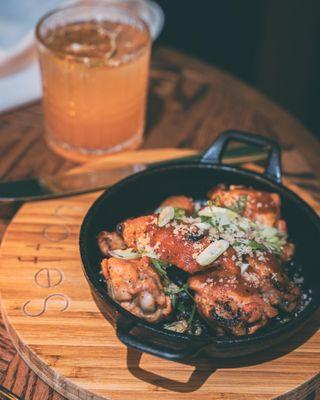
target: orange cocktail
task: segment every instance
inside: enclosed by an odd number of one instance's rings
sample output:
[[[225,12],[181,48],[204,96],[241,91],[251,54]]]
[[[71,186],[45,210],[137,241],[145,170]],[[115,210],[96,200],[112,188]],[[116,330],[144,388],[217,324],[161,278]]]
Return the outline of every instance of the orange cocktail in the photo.
[[[79,161],[112,152],[138,147],[142,140],[144,128],[145,108],[151,40],[148,28],[142,20],[130,14],[126,10],[112,6],[96,5],[92,5],[71,7],[55,11],[44,17],[38,25],[37,30],[43,85],[43,101],[48,144],[57,152],[69,158]]]

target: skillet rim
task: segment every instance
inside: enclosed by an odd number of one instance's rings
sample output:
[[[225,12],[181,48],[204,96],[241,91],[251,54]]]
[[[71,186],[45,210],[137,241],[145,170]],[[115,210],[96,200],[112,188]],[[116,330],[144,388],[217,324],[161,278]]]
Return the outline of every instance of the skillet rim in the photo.
[[[290,334],[290,328],[298,328],[320,308],[320,296],[317,301],[313,301],[297,316],[279,326],[272,327],[267,331],[268,327],[251,335],[235,337],[231,336],[219,337],[211,335],[202,336],[198,337],[193,335],[174,332],[150,323],[132,314],[123,308],[110,297],[105,289],[104,291],[95,283],[89,274],[96,275],[90,264],[88,254],[89,249],[86,246],[86,242],[87,231],[93,218],[98,210],[108,198],[128,183],[147,175],[164,171],[179,169],[195,168],[220,170],[237,174],[251,179],[255,182],[262,182],[273,188],[275,192],[281,195],[283,193],[291,198],[299,209],[309,217],[319,233],[320,238],[320,216],[301,198],[290,189],[266,176],[266,175],[238,167],[226,165],[221,163],[201,162],[201,159],[196,161],[180,162],[154,166],[147,169],[131,175],[123,179],[104,191],[94,202],[90,207],[85,216],[81,225],[79,240],[83,272],[90,286],[102,301],[106,303],[118,312],[120,316],[115,318],[116,321],[123,316],[127,320],[131,322],[135,322],[135,326],[142,327],[150,331],[150,330],[164,337],[167,337],[200,343],[202,342],[204,346],[214,344],[218,347],[224,347],[229,348],[235,346],[242,346],[249,343],[252,344],[277,337],[286,333]]]

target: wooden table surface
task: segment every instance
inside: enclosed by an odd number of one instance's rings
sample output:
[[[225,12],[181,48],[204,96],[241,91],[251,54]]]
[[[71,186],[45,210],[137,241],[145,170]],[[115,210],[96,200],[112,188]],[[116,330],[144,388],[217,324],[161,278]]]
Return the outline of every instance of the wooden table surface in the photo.
[[[146,135],[143,147],[149,148],[164,147],[190,147],[204,150],[220,132],[227,129],[235,128],[266,135],[277,140],[283,149],[283,167],[286,177],[312,195],[315,199],[320,200],[320,142],[293,117],[261,94],[230,76],[208,65],[174,51],[166,49],[158,49],[154,52],[149,96]],[[33,104],[0,116],[0,176],[2,180],[24,178],[37,175],[52,174],[68,169],[74,164],[55,155],[47,148],[43,138],[43,123],[41,105]],[[25,364],[16,352],[8,337],[2,322],[0,320],[0,378],[2,384],[24,399],[63,399],[38,378]],[[0,209],[0,238],[14,211],[13,207]],[[314,393],[307,398],[315,398],[318,396]]]

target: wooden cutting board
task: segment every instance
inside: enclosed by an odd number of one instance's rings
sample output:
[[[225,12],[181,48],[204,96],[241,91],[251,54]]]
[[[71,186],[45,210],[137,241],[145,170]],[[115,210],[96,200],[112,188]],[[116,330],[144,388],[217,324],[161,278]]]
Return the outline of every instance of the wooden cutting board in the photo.
[[[220,400],[267,399],[284,395],[280,398],[301,398],[319,385],[320,355],[320,334],[316,332],[316,319],[310,322],[299,334],[282,345],[261,354],[236,360],[200,360],[195,363],[179,363],[164,360],[128,349],[116,338],[113,328],[101,315],[92,299],[87,283],[83,275],[78,247],[78,232],[84,215],[99,193],[48,201],[25,204],[16,215],[8,228],[2,243],[0,263],[1,277],[2,313],[8,330],[15,346],[27,364],[51,386],[69,399],[151,400],[174,399]],[[304,198],[320,211],[320,207],[305,193],[294,187]]]

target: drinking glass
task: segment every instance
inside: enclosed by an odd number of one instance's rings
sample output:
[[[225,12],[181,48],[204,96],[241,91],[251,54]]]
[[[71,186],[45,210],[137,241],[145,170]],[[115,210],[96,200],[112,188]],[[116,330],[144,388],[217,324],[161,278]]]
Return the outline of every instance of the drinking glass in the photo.
[[[99,156],[127,149],[137,148],[143,139],[151,39],[148,27],[144,21],[127,9],[92,1],[88,4],[71,6],[55,10],[45,15],[37,25],[36,33],[43,85],[43,102],[46,130],[46,139],[49,145],[54,151],[67,158],[80,162]]]

